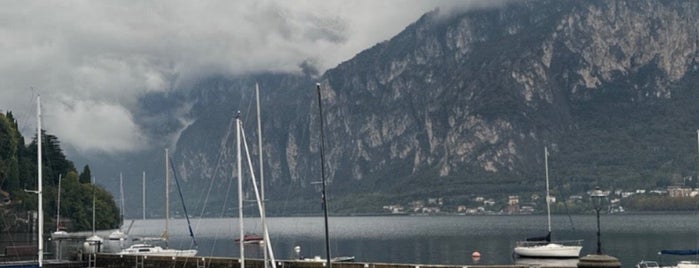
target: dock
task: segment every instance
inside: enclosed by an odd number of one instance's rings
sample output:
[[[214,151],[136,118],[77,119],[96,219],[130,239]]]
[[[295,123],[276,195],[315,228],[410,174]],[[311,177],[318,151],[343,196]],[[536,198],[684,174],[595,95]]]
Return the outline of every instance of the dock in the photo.
[[[111,254],[105,253],[96,254],[95,265],[97,267],[125,268],[126,267],[168,267],[191,268],[223,268],[236,267],[240,268],[239,258],[215,257],[203,257],[199,256],[189,257],[144,256]],[[375,263],[353,262],[333,262],[332,266],[336,268],[472,268],[528,268],[533,267],[530,265],[434,265],[412,264]],[[278,268],[320,268],[325,267],[325,262],[321,262],[300,260],[277,260],[276,264]],[[251,259],[245,258],[245,268],[264,268],[264,260],[258,259]]]

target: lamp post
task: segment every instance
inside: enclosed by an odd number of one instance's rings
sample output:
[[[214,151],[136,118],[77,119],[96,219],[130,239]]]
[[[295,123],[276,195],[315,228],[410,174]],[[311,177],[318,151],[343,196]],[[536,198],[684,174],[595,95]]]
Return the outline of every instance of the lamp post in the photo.
[[[596,212],[597,226],[597,250],[596,255],[602,255],[600,236],[600,217],[599,215],[602,208],[603,202],[608,196],[608,192],[603,191],[598,187],[596,187],[595,190],[590,193],[591,200],[593,204],[594,208]]]

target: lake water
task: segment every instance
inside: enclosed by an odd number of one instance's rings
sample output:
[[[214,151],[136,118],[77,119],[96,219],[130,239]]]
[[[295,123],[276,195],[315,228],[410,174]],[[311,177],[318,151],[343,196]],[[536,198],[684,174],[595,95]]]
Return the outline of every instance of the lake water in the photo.
[[[357,261],[426,264],[510,264],[515,262],[512,256],[512,250],[516,241],[527,237],[543,235],[546,231],[546,217],[542,215],[520,216],[432,216],[330,217],[331,251],[333,256],[355,256]],[[699,248],[699,215],[601,215],[602,237],[602,252],[619,258],[624,267],[631,267],[641,260],[659,260],[658,251],[662,249],[680,249]],[[267,219],[275,255],[279,259],[292,259],[297,257],[293,248],[300,245],[303,257],[324,256],[323,219],[318,217],[281,217]],[[233,241],[238,235],[238,219],[193,219],[192,223],[198,244],[199,256],[217,256],[238,257],[240,248]],[[553,216],[553,238],[559,240],[585,239],[582,255],[596,252],[596,223],[594,215]],[[191,243],[184,218],[170,221],[170,248],[189,248]],[[156,236],[162,232],[164,220],[136,220],[130,232],[130,237],[143,236]],[[259,219],[245,219],[245,230],[261,234]],[[245,245],[246,256],[256,258],[262,257],[262,248],[257,245]],[[118,250],[122,245],[114,241],[106,241],[105,250]],[[480,251],[481,257],[477,263],[470,257],[473,251]],[[679,260],[663,256],[663,262],[670,263]]]

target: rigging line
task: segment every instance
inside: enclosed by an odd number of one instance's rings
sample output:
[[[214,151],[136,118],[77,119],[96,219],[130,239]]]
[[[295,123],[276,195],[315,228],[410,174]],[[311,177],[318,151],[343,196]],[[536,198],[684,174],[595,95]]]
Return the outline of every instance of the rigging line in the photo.
[[[201,211],[199,216],[200,220],[197,222],[200,222],[203,216],[205,211],[206,205],[210,196],[217,173],[218,175],[218,170],[220,169],[223,158],[225,151],[227,140],[229,139],[230,135],[233,125],[234,120],[232,118],[229,122],[228,127],[220,143],[220,148],[223,148],[219,152],[214,170],[212,177],[210,181],[209,187],[203,201],[200,200]],[[198,223],[195,227],[196,231],[198,228]]]
[[[174,176],[181,203],[182,203],[183,209],[188,226],[189,231],[192,238],[193,245],[196,247],[198,246],[191,227],[191,223],[188,214],[184,200],[179,182],[176,170],[174,167],[174,162],[173,164],[172,158],[169,158],[170,166]]]
[[[214,170],[213,176],[215,179],[221,164],[223,157],[226,153],[226,145],[233,127],[235,120],[233,116],[229,123],[228,128],[224,137],[221,142],[220,146],[221,150],[218,157],[216,166]],[[230,179],[224,181],[228,183],[227,184],[226,191],[224,195],[224,199],[222,204],[220,212],[219,217],[224,217],[228,202],[228,197],[229,197],[232,185],[232,181]],[[211,252],[214,252],[218,239],[218,237],[214,237],[214,240],[211,246]],[[212,189],[211,188],[213,184],[213,179],[210,185],[209,191],[207,194],[207,200],[204,204],[208,203],[208,198]],[[201,214],[203,215],[205,207],[203,205]],[[223,174],[224,179],[226,174]]]
[[[566,200],[563,200],[563,204],[565,208],[567,216],[569,220],[570,225],[572,230],[575,230],[575,226],[568,206]],[[562,183],[559,178],[559,180],[556,180],[557,188],[560,189],[561,196],[565,196],[563,194],[563,188]]]

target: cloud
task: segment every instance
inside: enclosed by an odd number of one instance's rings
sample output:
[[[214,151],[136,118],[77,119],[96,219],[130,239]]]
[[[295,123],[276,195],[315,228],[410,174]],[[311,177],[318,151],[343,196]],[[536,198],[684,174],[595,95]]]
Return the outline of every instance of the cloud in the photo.
[[[204,77],[215,75],[232,75],[266,71],[302,72],[316,69],[321,72],[351,58],[362,50],[395,35],[426,12],[440,6],[467,6],[474,2],[450,1],[299,0],[295,1],[251,0],[247,1],[100,1],[75,0],[71,1],[8,1],[0,3],[0,50],[4,51],[0,63],[0,109],[11,110],[28,118],[32,115],[31,94],[40,92],[45,100],[60,100],[62,104],[47,106],[47,114],[56,114],[61,124],[52,129],[64,143],[85,151],[96,150],[110,153],[137,150],[143,138],[130,115],[139,97],[150,92],[178,89]],[[82,127],[80,131],[66,126]],[[118,138],[115,133],[124,134]]]
[[[131,152],[140,150],[146,143],[146,139],[140,135],[139,127],[134,124],[130,114],[123,106],[99,102],[66,100],[65,102],[52,102],[45,106],[54,113],[44,115],[42,122],[64,143],[70,144],[72,148],[82,153],[119,151],[124,152]]]

